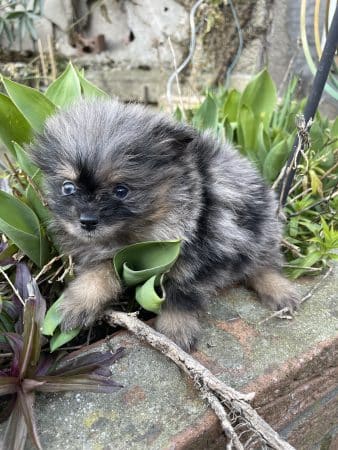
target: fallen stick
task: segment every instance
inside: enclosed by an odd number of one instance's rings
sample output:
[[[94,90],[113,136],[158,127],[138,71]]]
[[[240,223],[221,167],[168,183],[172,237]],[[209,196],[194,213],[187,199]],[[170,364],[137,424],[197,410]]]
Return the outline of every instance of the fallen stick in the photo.
[[[246,427],[248,431],[255,435],[254,438],[264,445],[277,450],[294,450],[294,448],[281,438],[257,413],[247,402],[254,398],[254,394],[243,394],[228,386],[217,378],[205,367],[165,336],[155,330],[137,318],[135,312],[131,314],[109,310],[106,313],[106,319],[111,325],[124,327],[134,334],[141,340],[146,342],[169,358],[194,380],[195,384],[209,402],[209,404],[219,418],[224,432],[230,442],[227,446],[227,450],[232,448],[239,450],[244,448],[240,442],[235,431],[237,426]],[[232,425],[225,411],[227,411],[234,414],[235,418],[239,423]],[[221,413],[220,406],[223,406],[222,411],[225,413]]]

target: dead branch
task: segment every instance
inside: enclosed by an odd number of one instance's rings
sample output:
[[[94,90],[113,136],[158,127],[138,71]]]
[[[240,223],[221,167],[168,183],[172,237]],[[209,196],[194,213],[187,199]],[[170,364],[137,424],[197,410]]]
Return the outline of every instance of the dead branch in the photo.
[[[106,320],[113,326],[117,325],[126,328],[135,335],[139,339],[146,342],[169,358],[186,373],[192,378],[196,385],[207,399],[210,405],[218,416],[222,424],[223,429],[228,436],[234,436],[234,431],[232,426],[226,415],[226,410],[222,409],[224,414],[219,411],[219,404],[214,401],[215,398],[228,409],[229,413],[234,413],[237,419],[242,420],[252,431],[258,435],[262,443],[269,445],[272,449],[281,450],[294,450],[294,448],[282,439],[257,413],[247,402],[253,399],[253,394],[243,394],[228,386],[213,375],[210,371],[191,356],[185,352],[172,341],[143,322],[138,319],[135,314],[129,314],[110,310],[106,312]],[[236,440],[232,438],[232,444],[234,449],[241,449],[238,443],[238,437]],[[205,393],[212,393],[211,397]],[[230,424],[231,428],[227,425]]]
[[[204,390],[203,397],[208,401],[209,405],[213,410],[217,416],[220,421],[222,429],[224,433],[228,439],[228,444],[227,442],[226,450],[231,450],[234,448],[240,450],[245,450],[239,439],[237,435],[228,418],[228,416],[222,404],[218,398],[209,390]]]

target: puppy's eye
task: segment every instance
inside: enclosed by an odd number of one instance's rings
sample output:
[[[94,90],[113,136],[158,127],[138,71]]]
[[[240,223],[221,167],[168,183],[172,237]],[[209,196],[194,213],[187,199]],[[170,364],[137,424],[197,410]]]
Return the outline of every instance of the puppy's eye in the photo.
[[[76,191],[76,187],[73,182],[69,181],[64,181],[62,187],[62,193],[64,196],[68,196],[74,194]]]
[[[122,184],[117,184],[119,185],[116,185],[113,192],[116,198],[122,199],[126,197],[129,191],[128,187],[127,186]]]

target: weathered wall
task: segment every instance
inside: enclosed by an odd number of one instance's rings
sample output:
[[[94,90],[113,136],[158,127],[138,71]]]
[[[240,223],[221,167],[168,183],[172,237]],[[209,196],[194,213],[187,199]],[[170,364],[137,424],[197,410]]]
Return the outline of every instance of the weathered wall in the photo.
[[[108,92],[123,99],[165,104],[166,83],[174,68],[174,57],[168,41],[170,37],[177,65],[181,64],[189,52],[190,34],[189,13],[196,0],[112,0],[94,2],[89,0],[45,0],[43,17],[36,22],[37,31],[42,41],[42,46],[47,49],[47,36],[53,37],[58,54],[66,60],[70,58],[85,69],[88,77]],[[298,43],[300,0],[257,0],[253,1],[233,0],[238,16],[243,38],[243,48],[238,62],[232,74],[231,83],[241,89],[255,72],[267,64],[276,82],[281,84],[291,59],[295,55],[293,71],[303,79],[302,94],[306,96],[312,77]],[[196,46],[193,58],[179,78],[184,96],[196,96],[207,86],[216,83],[224,83],[227,71],[237,52],[239,41],[235,22],[229,3],[225,0],[205,0],[198,8],[195,16],[196,34]],[[314,9],[314,0],[307,0],[310,44],[314,48],[312,22]],[[325,95],[326,112],[333,117],[337,112],[337,105]],[[24,50],[33,50],[32,42],[27,37],[22,45]],[[177,94],[176,83],[173,83],[173,95]],[[1,70],[7,73],[9,68],[2,66]],[[105,47],[99,39],[103,34]],[[16,67],[10,67],[12,77]],[[19,49],[17,41],[13,48]]]

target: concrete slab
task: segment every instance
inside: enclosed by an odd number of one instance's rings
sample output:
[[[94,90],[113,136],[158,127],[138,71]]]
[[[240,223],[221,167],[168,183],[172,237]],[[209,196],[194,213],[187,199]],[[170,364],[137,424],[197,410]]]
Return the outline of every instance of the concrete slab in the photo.
[[[332,439],[337,405],[337,324],[337,289],[338,269],[304,305],[292,321],[272,319],[262,323],[271,313],[260,305],[253,294],[242,288],[231,289],[220,298],[212,300],[195,356],[225,382],[238,389],[257,393],[254,405],[267,421],[300,449],[315,449],[322,439]],[[36,415],[43,449],[54,450],[94,450],[164,449],[169,450],[213,449],[224,448],[225,443],[217,419],[200,398],[192,384],[180,370],[163,356],[127,333],[122,331],[110,341],[114,349],[122,345],[126,347],[126,356],[113,365],[113,378],[123,384],[124,388],[113,394],[71,393],[67,394],[39,395],[36,400]],[[299,284],[302,293],[307,292],[319,279],[302,280]]]

